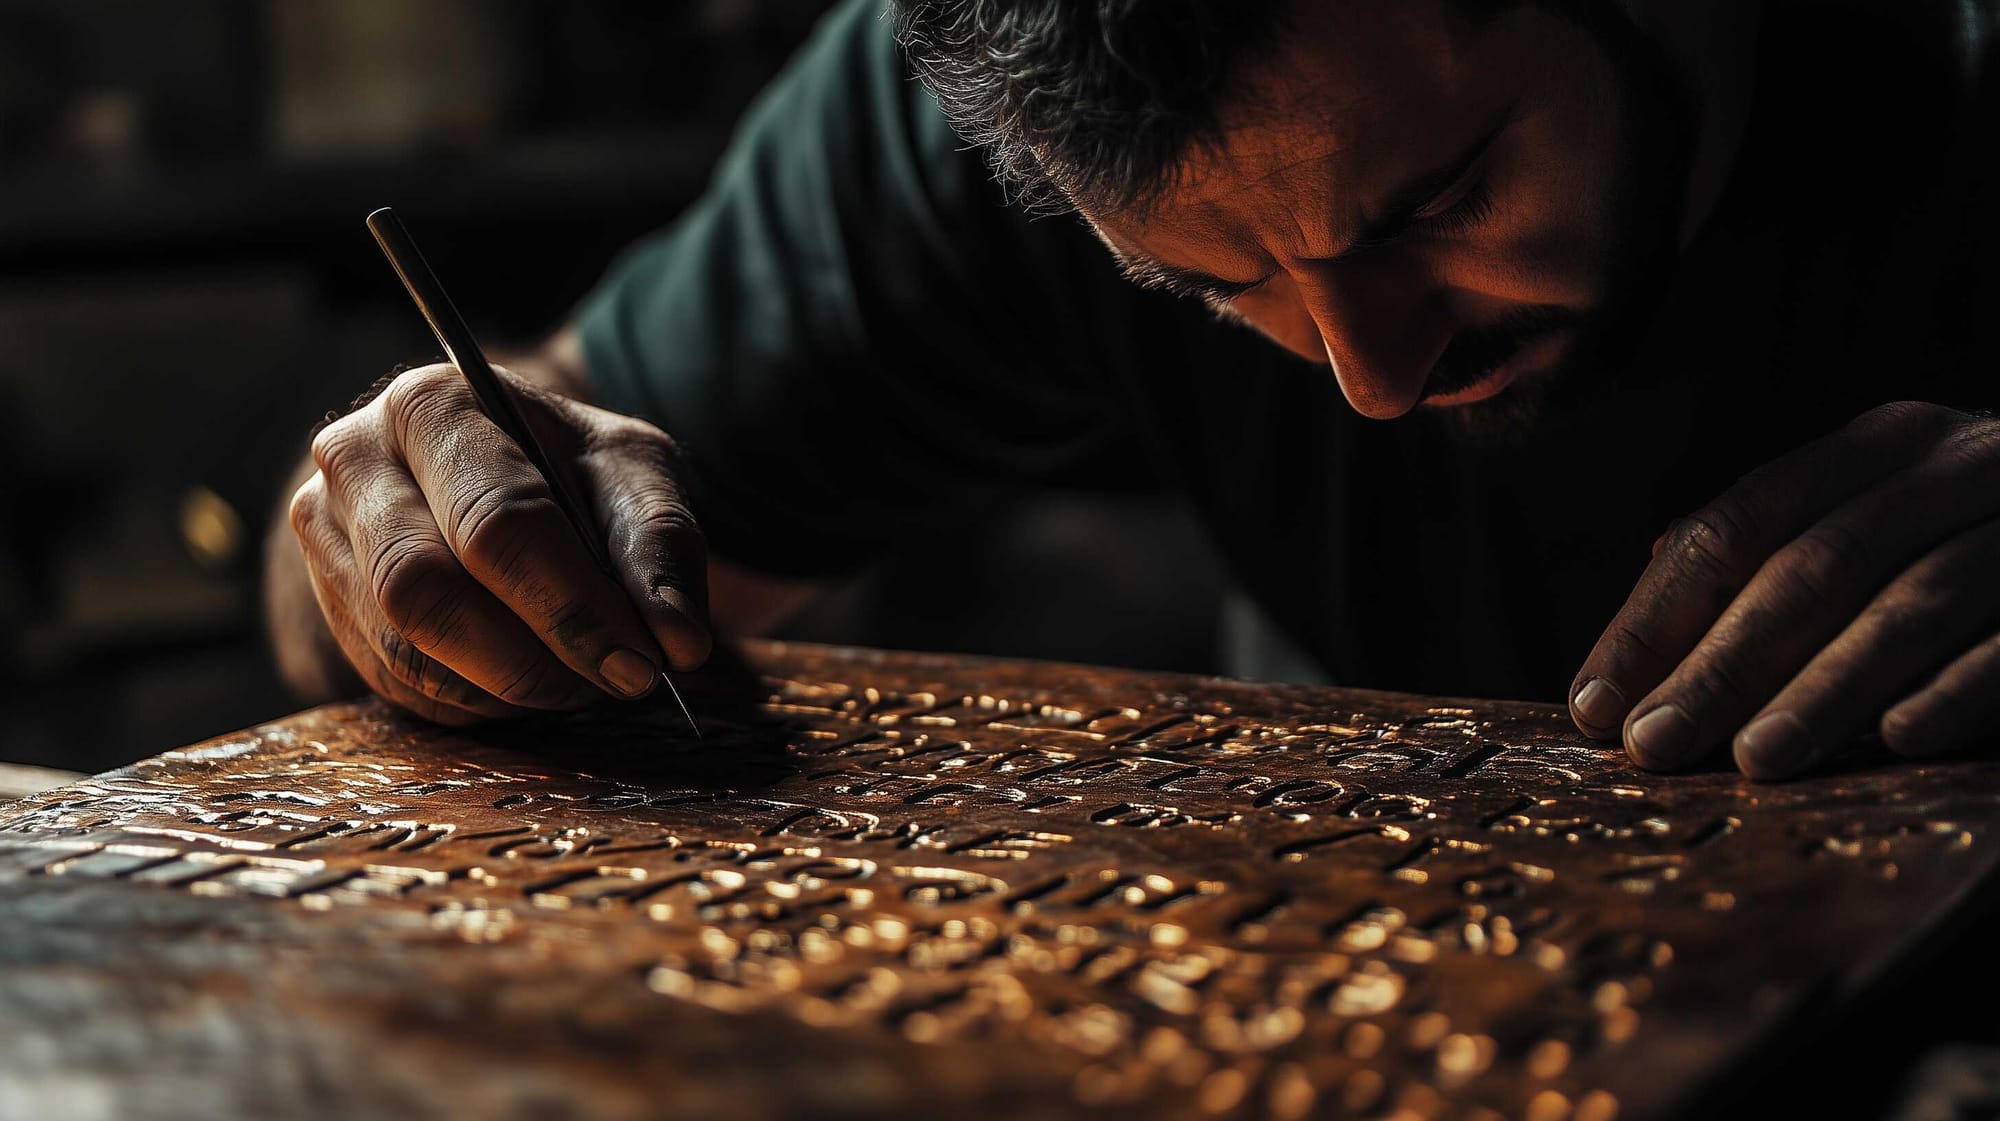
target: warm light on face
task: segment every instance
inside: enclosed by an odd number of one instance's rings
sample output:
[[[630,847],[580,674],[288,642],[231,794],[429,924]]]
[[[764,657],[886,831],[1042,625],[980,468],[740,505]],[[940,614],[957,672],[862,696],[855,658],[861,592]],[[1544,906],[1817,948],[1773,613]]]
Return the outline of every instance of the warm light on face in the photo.
[[[1143,214],[1085,215],[1135,281],[1203,300],[1226,318],[1243,322],[1301,357],[1330,367],[1352,407],[1371,418],[1396,418],[1419,406],[1453,407],[1491,400],[1517,382],[1553,376],[1592,329],[1619,286],[1621,249],[1634,230],[1661,222],[1631,197],[1632,120],[1613,60],[1598,37],[1538,6],[1523,5],[1474,28],[1464,25],[1438,0],[1424,5],[1339,5],[1305,14],[1279,49],[1255,67],[1225,115],[1226,135],[1218,150],[1191,157],[1171,189]]]

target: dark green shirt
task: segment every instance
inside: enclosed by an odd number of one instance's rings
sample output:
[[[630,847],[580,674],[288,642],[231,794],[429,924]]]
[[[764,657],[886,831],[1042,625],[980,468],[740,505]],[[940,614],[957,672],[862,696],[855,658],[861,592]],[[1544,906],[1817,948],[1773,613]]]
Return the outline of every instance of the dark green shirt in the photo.
[[[697,514],[718,553],[774,575],[834,576],[856,569],[894,540],[919,539],[1115,448],[1131,449],[1205,521],[1234,578],[1285,632],[1343,683],[1461,694],[1560,697],[1575,667],[1631,587],[1665,523],[1716,496],[1739,474],[1888,400],[1919,398],[1980,407],[1993,405],[1995,322],[1995,114],[1989,1],[1772,5],[1766,22],[1753,122],[1729,191],[1687,254],[1643,353],[1648,387],[1509,450],[1469,450],[1423,419],[1369,422],[1346,406],[1331,375],[1191,302],[1133,288],[1076,218],[1031,218],[1014,209],[901,62],[877,0],[854,0],[839,9],[751,112],[706,195],[671,228],[629,251],[579,313],[592,376],[608,407],[655,420],[683,445]]]

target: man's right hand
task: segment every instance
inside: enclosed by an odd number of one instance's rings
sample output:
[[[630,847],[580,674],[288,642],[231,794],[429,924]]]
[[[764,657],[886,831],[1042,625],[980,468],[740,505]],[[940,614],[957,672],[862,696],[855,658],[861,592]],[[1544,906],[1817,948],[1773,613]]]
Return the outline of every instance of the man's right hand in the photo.
[[[680,459],[669,437],[650,424],[559,396],[503,371],[539,441],[590,508],[615,574],[603,573],[524,454],[480,411],[464,379],[448,365],[406,371],[370,403],[323,429],[312,443],[313,473],[292,499],[290,515],[313,591],[334,641],[363,681],[379,695],[424,717],[453,724],[535,710],[576,708],[603,696],[639,698],[657,686],[662,668],[695,669],[710,653],[705,544],[677,483]]]

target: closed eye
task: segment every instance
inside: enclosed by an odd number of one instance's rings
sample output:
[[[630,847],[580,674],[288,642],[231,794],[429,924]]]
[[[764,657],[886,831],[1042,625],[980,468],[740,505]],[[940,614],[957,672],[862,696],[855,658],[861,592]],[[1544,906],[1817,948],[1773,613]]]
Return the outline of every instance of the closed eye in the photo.
[[[1415,222],[1426,222],[1450,211],[1483,184],[1484,151],[1458,168],[1456,173],[1429,197],[1408,211],[1408,220]]]
[[[1211,304],[1226,303],[1256,289],[1269,280],[1269,276],[1246,282],[1233,282],[1196,271],[1176,267],[1148,258],[1114,250],[1114,256],[1124,277],[1141,287],[1198,299]]]
[[[1224,304],[1251,293],[1262,287],[1271,278],[1267,277],[1253,282],[1241,283],[1216,282],[1202,285],[1200,290],[1191,294],[1211,304]]]
[[[1405,236],[1421,232],[1440,233],[1469,226],[1489,215],[1492,202],[1484,176],[1487,156],[1509,125],[1511,113],[1451,162],[1416,178],[1396,193],[1377,218],[1371,219],[1334,259],[1345,259],[1397,242]]]
[[[1417,223],[1428,232],[1442,234],[1458,231],[1478,225],[1490,217],[1494,207],[1494,200],[1489,181],[1479,178],[1447,200],[1441,200],[1441,205],[1434,210],[1426,208],[1429,212],[1418,216]]]

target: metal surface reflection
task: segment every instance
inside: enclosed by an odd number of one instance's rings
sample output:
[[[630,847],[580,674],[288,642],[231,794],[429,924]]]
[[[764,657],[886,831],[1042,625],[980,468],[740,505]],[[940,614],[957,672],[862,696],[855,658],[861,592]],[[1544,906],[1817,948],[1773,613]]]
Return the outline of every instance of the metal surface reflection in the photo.
[[[29,967],[0,971],[0,1026],[23,1045],[0,1052],[3,1083],[32,1104],[89,1078],[121,1114],[300,1115],[522,1115],[555,1100],[574,1116],[1138,1116],[1663,1117],[1815,1001],[1872,977],[1989,877],[2000,768],[1983,761],[1862,769],[1780,787],[1750,786],[1730,772],[1657,779],[1575,735],[1558,709],[1021,664],[762,644],[741,668],[688,681],[706,740],[694,741],[674,709],[613,711],[468,735],[405,723],[378,706],[331,706],[31,798],[0,829],[0,943]]]

